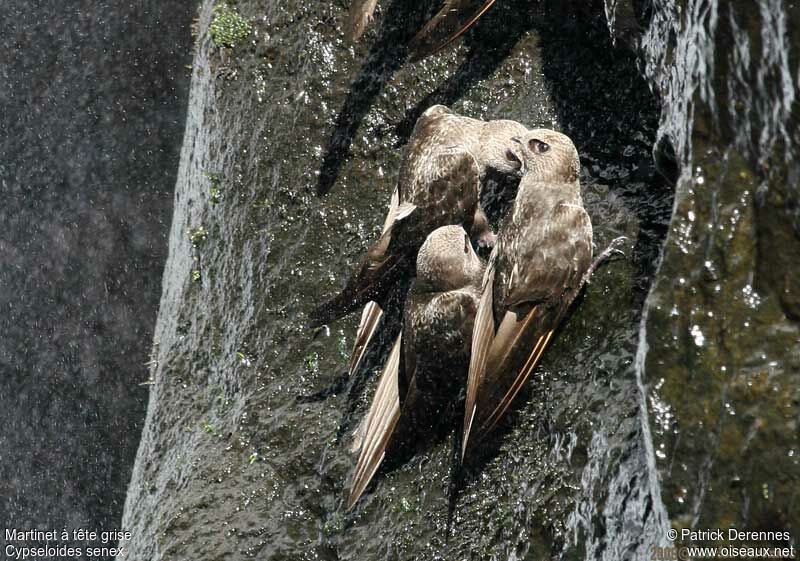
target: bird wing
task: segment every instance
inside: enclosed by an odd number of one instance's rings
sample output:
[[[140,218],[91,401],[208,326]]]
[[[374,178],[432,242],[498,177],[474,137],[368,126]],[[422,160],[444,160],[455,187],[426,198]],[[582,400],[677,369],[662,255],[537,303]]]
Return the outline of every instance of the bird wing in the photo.
[[[415,177],[404,186],[401,195],[405,202],[400,205],[411,203],[415,208],[412,228],[403,228],[412,236],[417,250],[429,234],[438,227],[455,224],[464,226],[465,230],[470,231],[478,203],[481,176],[479,165],[471,153],[459,146],[444,149],[422,165]]]
[[[470,367],[462,456],[489,433],[503,416],[537,365],[550,342],[554,332],[572,302],[591,260],[591,223],[584,209],[576,205],[557,205],[547,220],[555,220],[563,227],[557,231],[544,220],[520,231],[519,235],[531,249],[529,253],[516,255],[516,260],[499,259],[497,253],[502,252],[505,244],[498,244],[492,265],[491,283],[485,286],[478,312],[473,339],[473,355]],[[507,286],[494,287],[497,266],[505,267],[505,274],[498,277],[505,279]],[[495,320],[492,311],[499,319],[499,324],[494,331]],[[499,294],[503,301],[495,301]]]
[[[400,399],[398,389],[398,382],[402,349],[402,331],[398,336],[384,366],[369,412],[357,431],[356,439],[360,449],[358,460],[352,478],[346,509],[351,510],[366,488],[384,459],[386,447],[390,441],[400,416]]]
[[[542,306],[535,306],[522,316],[510,311],[506,313],[497,330],[492,346],[487,354],[488,368],[484,371],[482,384],[478,391],[472,423],[472,443],[465,441],[464,448],[465,452],[473,444],[480,442],[496,425],[503,416],[537,365],[551,338],[559,317]]]
[[[452,42],[467,30],[494,4],[495,0],[446,0],[442,8],[415,36],[409,44],[410,55],[411,61],[418,61],[432,54]]]
[[[467,388],[465,407],[464,432],[461,457],[462,461],[465,455],[476,411],[478,392],[482,383],[486,369],[486,358],[495,336],[495,330],[493,314],[493,303],[494,263],[492,260],[488,266],[485,274],[481,298],[479,302],[474,325],[472,339],[472,349],[468,373]]]
[[[375,301],[371,301],[367,303],[362,312],[361,319],[357,330],[356,337],[348,365],[348,372],[351,377],[356,373],[365,354],[370,342],[376,331],[383,314],[382,308]]]
[[[382,229],[382,234],[386,232],[392,225],[394,223],[397,212],[400,205],[399,198],[399,190],[395,188],[392,194],[390,199],[390,203],[386,217]]]
[[[309,327],[316,327],[327,324],[347,315],[380,296],[381,290],[391,285],[403,269],[403,264],[408,256],[401,254],[386,254],[385,251],[389,244],[391,237],[391,231],[385,233],[368,251],[367,255],[363,257],[355,273],[351,276],[343,290],[331,299],[317,307],[309,313]]]
[[[372,300],[379,299],[398,279],[401,272],[412,266],[419,248],[430,233],[438,227],[460,223],[468,232],[471,228],[477,206],[480,183],[480,169],[474,157],[468,151],[458,147],[452,147],[431,158],[425,168],[411,183],[408,197],[398,186],[398,205],[390,208],[391,217],[387,217],[385,225],[391,223],[376,243],[372,245],[345,287],[337,296],[313,310],[309,315],[309,327],[315,327],[329,323],[352,312]]]
[[[364,32],[367,26],[372,22],[375,9],[377,5],[377,0],[353,0],[349,12],[349,20],[350,36],[353,41],[357,40]]]
[[[349,376],[353,376],[356,372],[375,332],[383,314],[382,308],[375,302],[371,301],[364,308],[358,328],[348,367]],[[395,220],[400,206],[398,189],[396,187],[391,197],[389,207],[382,230],[382,235],[391,227]]]
[[[309,327],[315,327],[329,323],[348,314],[371,301],[384,288],[383,284],[391,284],[391,279],[401,269],[403,263],[408,256],[400,252],[390,252],[389,248],[401,222],[413,222],[417,214],[415,205],[409,202],[399,203],[398,189],[395,189],[380,238],[367,251],[355,272],[350,278],[342,291],[330,300],[317,307],[309,313]],[[351,356],[351,374],[358,364],[371,336],[363,339],[368,333],[362,331],[360,326],[353,352]],[[366,318],[362,315],[362,327],[376,326],[382,313],[380,306],[371,306],[370,316]],[[413,230],[413,225],[407,229]]]
[[[406,304],[405,339],[405,368],[408,387],[414,387],[421,395],[414,398],[410,389],[406,396],[401,398],[404,410],[400,423],[423,429],[434,421],[426,411],[435,412],[439,403],[452,400],[463,388],[467,377],[467,370],[471,353],[471,341],[480,295],[478,287],[467,286],[459,289],[436,293],[424,293],[410,296]]]

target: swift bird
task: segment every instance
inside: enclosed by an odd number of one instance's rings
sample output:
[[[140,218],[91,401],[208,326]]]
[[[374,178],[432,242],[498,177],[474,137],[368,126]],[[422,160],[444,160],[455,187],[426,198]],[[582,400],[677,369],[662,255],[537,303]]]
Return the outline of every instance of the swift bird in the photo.
[[[622,253],[614,247],[625,239],[619,237],[592,263],[592,224],[583,207],[578,176],[574,174],[559,181],[551,179],[543,181],[532,175],[523,176],[514,205],[501,230],[483,280],[482,294],[475,322],[467,388],[461,459],[494,428],[535,368],[570,306],[599,263],[613,253]]]
[[[481,17],[490,9],[496,0],[445,0],[444,5],[413,38],[409,44],[412,61],[420,60],[434,53],[452,42],[465,32]],[[350,36],[356,41],[363,33],[367,26],[372,21],[374,12],[377,6],[377,0],[354,0],[350,8]]]
[[[409,291],[404,313],[403,329],[396,340],[382,372],[370,410],[356,433],[354,448],[360,451],[347,502],[348,510],[352,508],[362,494],[384,459],[419,435],[426,434],[447,405],[453,402],[464,383],[469,362],[473,323],[480,295],[479,290],[486,264],[475,254],[467,232],[460,226],[444,226],[433,231],[421,247],[417,259],[417,276]]]
[[[519,158],[519,172],[539,180],[562,181],[579,175],[580,167],[577,151],[570,138],[563,134],[549,129],[526,130],[522,127],[512,127],[508,125],[511,129],[519,129],[520,134],[510,138],[513,149],[505,156],[509,159]],[[382,317],[382,306],[373,301],[367,304],[363,311],[349,365],[350,377],[356,372]],[[478,237],[478,245],[493,245],[495,236],[490,230],[485,215],[479,206],[473,222],[473,238]],[[385,233],[391,225],[389,219],[400,205],[397,190],[393,196],[389,216],[384,226]],[[400,184],[405,184],[404,175],[422,174],[417,168],[401,171]],[[509,121],[500,121],[497,123],[514,123]]]
[[[483,121],[457,115],[445,107],[437,105],[430,108],[417,121],[401,165],[396,193],[384,225],[384,232],[376,243],[371,246],[340,294],[311,312],[309,318],[311,327],[327,324],[348,314],[372,301],[376,302],[362,320],[362,327],[376,325],[380,310],[392,289],[403,279],[413,277],[417,251],[430,232],[443,225],[462,225],[480,245],[493,245],[494,238],[479,202],[483,182],[488,171],[492,170],[506,176],[521,177],[524,157],[520,143],[511,139],[523,137],[529,131],[522,124],[507,120]]]

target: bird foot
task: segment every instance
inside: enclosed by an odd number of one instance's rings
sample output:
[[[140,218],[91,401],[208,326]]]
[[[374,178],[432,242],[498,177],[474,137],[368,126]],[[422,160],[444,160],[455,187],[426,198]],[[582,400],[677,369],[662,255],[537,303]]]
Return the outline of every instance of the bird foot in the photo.
[[[493,248],[496,242],[497,235],[489,230],[487,230],[478,237],[477,242],[478,247],[481,248],[489,249]]]
[[[584,282],[589,285],[591,277],[597,268],[604,262],[614,256],[620,256],[624,257],[627,255],[617,247],[628,241],[628,237],[622,236],[613,240],[604,251],[597,256],[587,271],[584,277]]]

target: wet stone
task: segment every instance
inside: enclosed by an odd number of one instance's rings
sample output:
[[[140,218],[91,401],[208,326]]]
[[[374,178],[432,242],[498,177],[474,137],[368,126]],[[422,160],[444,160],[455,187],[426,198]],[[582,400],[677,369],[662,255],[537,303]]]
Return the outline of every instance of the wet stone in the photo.
[[[361,43],[349,45],[343,33],[347,10],[338,3],[262,3],[238,0],[235,10],[252,28],[247,40],[231,48],[215,46],[208,35],[213,3],[201,7],[192,88],[170,248],[156,336],[156,361],[148,419],[126,508],[125,525],[135,536],[129,547],[143,558],[376,559],[628,559],[663,539],[667,527],[701,515],[711,523],[738,511],[742,491],[787,497],[797,461],[796,430],[796,325],[785,319],[786,303],[767,276],[755,274],[764,228],[763,181],[735,141],[715,142],[691,130],[688,110],[695,94],[670,81],[670,64],[683,65],[689,55],[687,30],[671,30],[671,14],[626,12],[614,27],[641,34],[614,47],[604,11],[510,1],[498,4],[459,44],[419,63],[407,63],[403,44],[426,17],[402,1],[384,5]],[[470,466],[453,500],[449,490],[452,435],[430,444],[423,453],[379,476],[353,514],[343,512],[344,487],[355,459],[349,454],[350,431],[368,404],[383,354],[369,354],[360,383],[319,402],[303,403],[296,398],[328,387],[344,371],[357,320],[356,316],[315,332],[305,329],[305,314],[341,287],[363,251],[378,234],[398,170],[403,145],[418,114],[436,102],[477,118],[511,118],[532,126],[558,128],[574,138],[582,159],[581,179],[598,249],[622,234],[630,239],[626,257],[600,269],[485,453]],[[781,499],[758,499],[754,517],[778,514],[797,521]],[[185,232],[203,224],[205,239],[194,247]],[[768,464],[741,464],[741,454],[759,454]],[[711,76],[699,76],[705,96],[716,88]],[[697,112],[698,132],[716,130]]]

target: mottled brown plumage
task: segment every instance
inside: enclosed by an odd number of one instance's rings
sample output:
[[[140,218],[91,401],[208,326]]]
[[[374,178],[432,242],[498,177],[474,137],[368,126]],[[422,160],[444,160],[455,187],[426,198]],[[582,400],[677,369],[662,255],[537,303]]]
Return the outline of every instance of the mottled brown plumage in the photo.
[[[459,226],[444,226],[430,234],[420,249],[417,260],[418,275],[409,291],[404,313],[403,330],[397,339],[384,368],[369,412],[357,431],[355,448],[359,450],[359,458],[353,473],[347,508],[352,508],[387,455],[407,444],[421,434],[426,435],[444,408],[454,400],[465,381],[470,354],[473,320],[477,308],[484,265],[475,253],[465,230]]]
[[[521,172],[531,181],[538,181],[562,183],[571,183],[579,180],[580,170],[580,163],[577,150],[570,138],[562,133],[549,129],[533,129],[513,139],[519,145],[514,153],[521,156]]]
[[[522,180],[512,209],[502,226],[484,278],[481,298],[475,322],[466,398],[462,456],[490,433],[504,414],[538,363],[563,317],[598,263],[617,249],[613,247],[624,238],[618,239],[592,263],[592,225],[582,203],[579,180],[580,165],[576,149],[568,137],[555,131],[533,130],[518,140],[524,149],[523,168],[527,173]]]
[[[353,0],[350,7],[349,16],[350,35],[353,40],[357,40],[364,32],[366,28],[372,21],[374,16],[374,12],[377,6],[377,0]]]
[[[592,259],[592,225],[583,207],[578,182],[560,183],[534,181],[525,177],[522,182],[512,210],[502,228],[488,266],[473,335],[473,345],[467,390],[462,455],[489,433],[503,415],[538,362],[553,333],[583,284]]]
[[[373,301],[381,307],[390,290],[403,278],[413,277],[416,253],[428,234],[442,225],[461,225],[476,239],[491,239],[491,233],[478,203],[484,178],[490,169],[506,175],[520,176],[523,157],[521,145],[511,139],[523,137],[528,131],[524,126],[514,121],[500,120],[487,122],[457,115],[442,106],[433,106],[419,118],[405,151],[397,185],[398,204],[391,207],[382,236],[369,250],[341,293],[310,313],[310,325],[316,326],[331,322]],[[362,318],[370,325],[374,324],[374,317]]]

